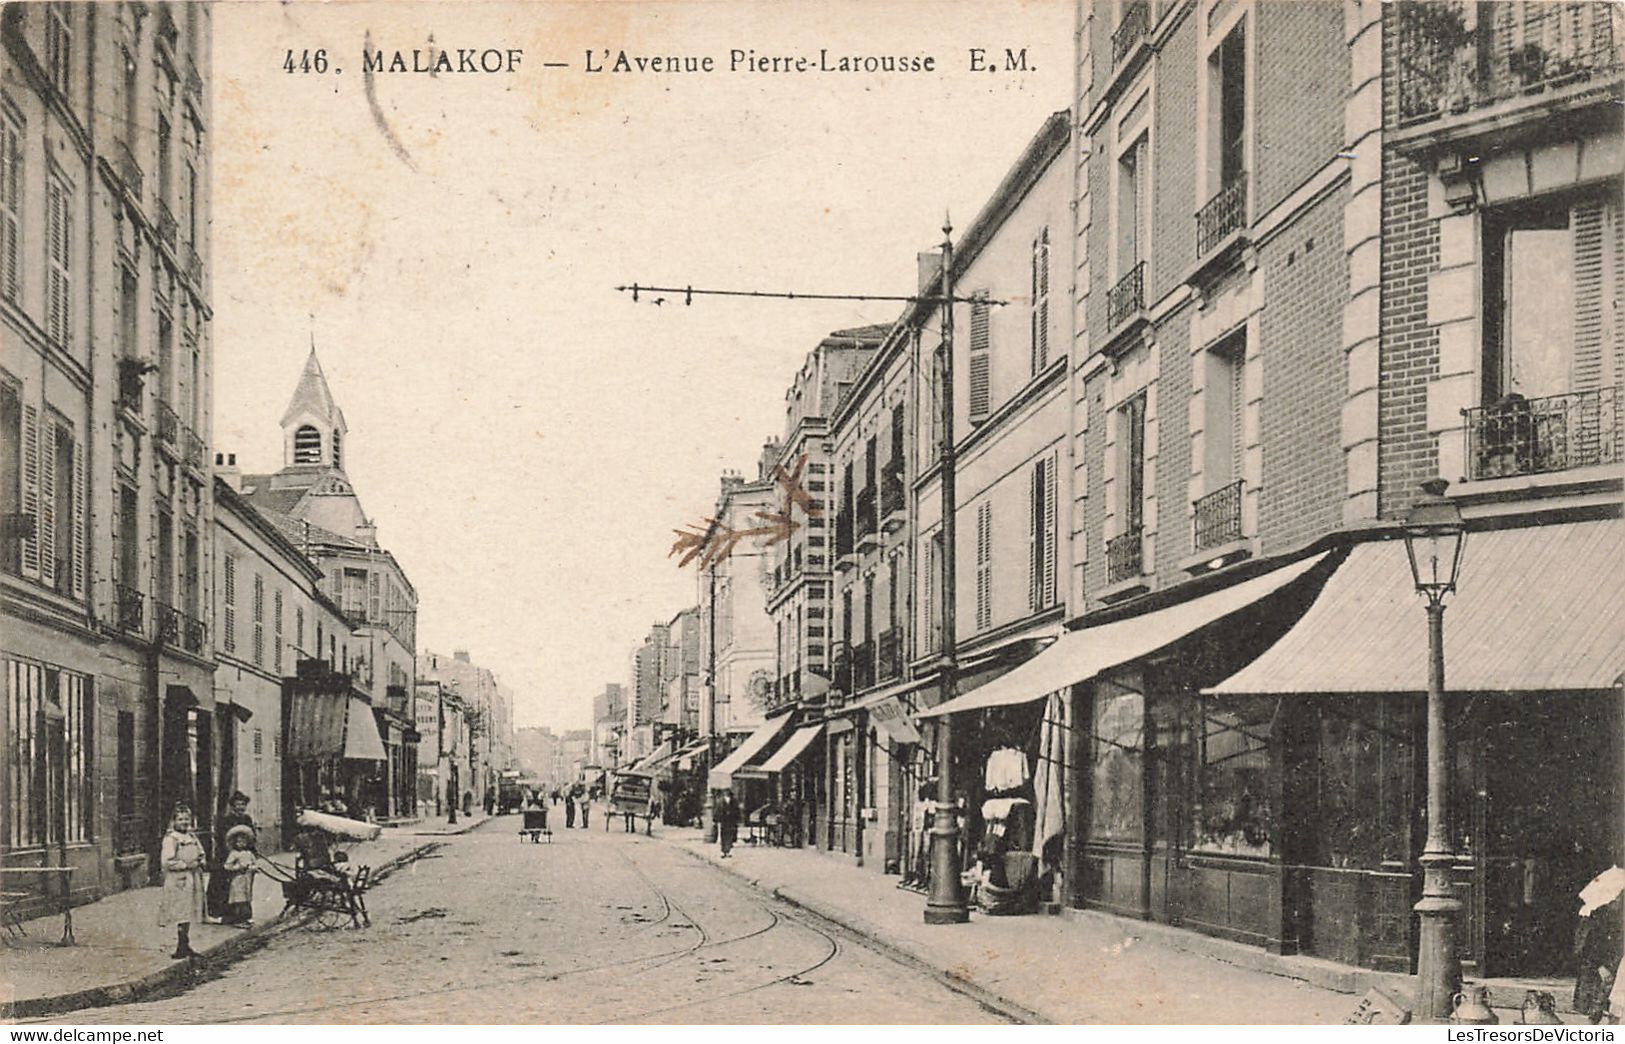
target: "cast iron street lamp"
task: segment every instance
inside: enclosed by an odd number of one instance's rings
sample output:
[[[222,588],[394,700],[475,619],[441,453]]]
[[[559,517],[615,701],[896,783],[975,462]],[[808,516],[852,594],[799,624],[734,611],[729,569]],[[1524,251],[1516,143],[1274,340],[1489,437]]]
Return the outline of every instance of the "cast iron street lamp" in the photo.
[[[1429,663],[1427,695],[1427,835],[1420,860],[1423,871],[1423,895],[1414,908],[1419,915],[1417,1014],[1424,1018],[1441,1019],[1450,1016],[1453,997],[1461,987],[1461,969],[1456,940],[1457,922],[1462,906],[1449,879],[1455,858],[1449,831],[1447,781],[1448,724],[1445,709],[1443,637],[1444,595],[1455,591],[1465,540],[1465,530],[1460,511],[1443,493],[1449,483],[1437,477],[1422,484],[1424,493],[1405,517],[1404,540],[1415,587],[1427,600]]]
[[[939,458],[943,548],[941,558],[942,625],[940,682],[943,705],[954,697],[956,612],[955,595],[956,512],[953,373],[954,328],[953,253],[950,223],[945,219],[941,276],[943,305],[941,359],[941,436]],[[938,765],[938,795],[930,833],[930,886],[924,918],[926,924],[966,923],[970,917],[960,873],[958,819],[951,778],[951,716],[939,717],[937,729]]]

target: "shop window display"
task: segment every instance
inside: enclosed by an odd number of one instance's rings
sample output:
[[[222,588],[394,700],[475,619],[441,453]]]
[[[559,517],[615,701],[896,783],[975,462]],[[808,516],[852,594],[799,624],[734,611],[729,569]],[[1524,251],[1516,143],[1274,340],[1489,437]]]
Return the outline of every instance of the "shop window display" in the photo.
[[[1115,840],[1141,840],[1144,832],[1143,779],[1145,701],[1142,693],[1124,689],[1103,688],[1095,702],[1092,735],[1093,799],[1091,803],[1091,833],[1095,838]]]
[[[1197,731],[1199,793],[1194,825],[1196,850],[1235,856],[1267,858],[1274,854],[1275,812],[1271,798],[1269,744],[1279,703],[1275,698],[1204,703]]]

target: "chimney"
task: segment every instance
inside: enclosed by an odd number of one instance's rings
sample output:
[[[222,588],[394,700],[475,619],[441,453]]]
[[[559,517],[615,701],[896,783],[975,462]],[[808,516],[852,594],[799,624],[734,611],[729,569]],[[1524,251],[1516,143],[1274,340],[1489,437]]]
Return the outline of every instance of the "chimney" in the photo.
[[[377,538],[377,526],[372,520],[366,520],[355,527],[356,538],[366,544],[376,547],[378,543]]]
[[[940,272],[942,261],[942,255],[940,251],[927,251],[917,253],[917,265],[918,293],[923,294],[928,291],[932,282]]]
[[[771,478],[773,470],[779,459],[782,451],[780,440],[776,437],[772,437],[764,442],[758,465],[758,481],[767,481]]]
[[[466,650],[455,650],[453,655],[455,661],[463,663],[470,663],[470,653]]]
[[[723,495],[745,484],[742,476],[732,469],[725,469],[721,477],[721,488]]]
[[[234,491],[240,493],[242,489],[242,476],[237,464],[234,453],[215,453],[215,474],[220,478]]]

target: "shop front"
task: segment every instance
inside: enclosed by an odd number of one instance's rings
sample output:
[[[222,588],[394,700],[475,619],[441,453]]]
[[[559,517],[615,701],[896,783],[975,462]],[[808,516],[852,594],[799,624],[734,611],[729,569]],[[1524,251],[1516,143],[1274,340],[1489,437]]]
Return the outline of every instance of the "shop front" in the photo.
[[[1444,632],[1446,715],[1453,741],[1447,759],[1454,886],[1464,905],[1457,933],[1464,969],[1473,976],[1570,976],[1580,888],[1600,871],[1621,861],[1624,844],[1621,675],[1625,672],[1625,615],[1614,587],[1598,578],[1615,575],[1625,527],[1617,518],[1470,532],[1457,590],[1447,603]],[[1424,688],[1428,655],[1424,615],[1399,540],[1357,545],[1294,628],[1257,660],[1209,689],[1205,699],[1276,703],[1283,793],[1277,833],[1284,854],[1285,932],[1303,952],[1361,966],[1408,973],[1416,957],[1414,905],[1420,895],[1419,858],[1425,834],[1426,738]]]
[[[387,784],[388,755],[370,704],[351,684],[347,674],[312,668],[284,681],[283,724],[282,821],[286,824],[295,822],[299,809],[320,807],[330,795],[343,802],[357,819],[374,807],[382,780]]]

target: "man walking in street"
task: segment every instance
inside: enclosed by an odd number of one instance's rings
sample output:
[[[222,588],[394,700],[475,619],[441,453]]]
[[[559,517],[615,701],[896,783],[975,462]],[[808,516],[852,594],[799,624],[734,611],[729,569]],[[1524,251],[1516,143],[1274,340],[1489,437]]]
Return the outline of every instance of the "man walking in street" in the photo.
[[[573,793],[566,795],[565,804],[565,814],[566,820],[565,825],[567,829],[574,828],[576,816],[576,804]]]

